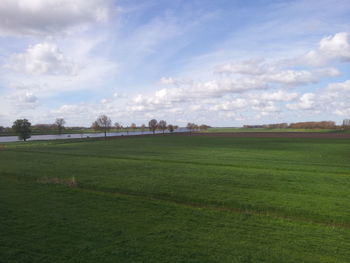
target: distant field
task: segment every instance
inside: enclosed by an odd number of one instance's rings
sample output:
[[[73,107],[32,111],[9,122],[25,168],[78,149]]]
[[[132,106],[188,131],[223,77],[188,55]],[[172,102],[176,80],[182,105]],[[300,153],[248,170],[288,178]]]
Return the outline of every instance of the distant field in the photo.
[[[0,146],[0,262],[270,262],[350,262],[350,139],[280,138],[244,138],[170,135],[166,136],[121,138],[112,140],[87,140],[11,143]],[[77,187],[68,187],[73,177]]]
[[[343,133],[344,132],[348,133],[350,132],[348,129],[347,131],[335,129],[295,129],[287,128],[283,129],[271,128],[210,128],[201,132],[210,132],[214,133],[219,132],[326,132],[324,133],[331,132],[339,132]]]

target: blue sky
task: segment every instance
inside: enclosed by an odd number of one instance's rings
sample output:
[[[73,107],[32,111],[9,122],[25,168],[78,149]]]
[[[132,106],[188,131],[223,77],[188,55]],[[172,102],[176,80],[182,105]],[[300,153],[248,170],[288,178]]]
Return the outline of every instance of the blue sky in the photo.
[[[214,126],[239,126],[245,124],[254,124],[322,120],[333,120],[339,123],[346,118],[350,118],[350,36],[349,32],[350,12],[350,1],[335,0],[249,1],[173,0],[118,1],[106,0],[1,0],[0,8],[0,125],[8,126],[17,118],[27,118],[33,123],[52,123],[58,117],[66,118],[67,124],[88,126],[101,114],[107,114],[113,121],[128,125],[133,122],[140,125],[152,118],[163,119],[178,125],[184,125],[188,122],[204,123]]]

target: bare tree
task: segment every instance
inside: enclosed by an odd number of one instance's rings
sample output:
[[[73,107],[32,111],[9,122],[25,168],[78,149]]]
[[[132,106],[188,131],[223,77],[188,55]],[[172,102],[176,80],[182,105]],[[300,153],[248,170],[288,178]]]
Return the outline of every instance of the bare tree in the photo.
[[[174,126],[170,124],[167,126],[167,130],[168,129],[170,133],[174,132]]]
[[[61,134],[63,129],[64,129],[64,124],[66,123],[64,119],[62,118],[58,118],[56,119],[54,124],[55,124],[58,130],[59,134]]]
[[[104,132],[105,138],[105,140],[107,135],[106,135],[108,130],[110,130],[112,126],[112,122],[110,118],[108,116],[104,115],[100,115],[92,125],[92,128],[96,130],[100,130]]]
[[[203,124],[199,126],[199,129],[202,130],[206,130],[210,127],[207,125]]]
[[[114,126],[118,132],[122,129],[122,125],[120,123],[116,122],[114,125]]]
[[[143,133],[145,130],[146,129],[146,125],[144,124],[142,124],[141,127],[141,132]]]
[[[133,131],[134,133],[137,127],[135,123],[132,123],[130,127]]]
[[[158,124],[157,120],[155,119],[153,119],[149,121],[149,127],[150,131],[154,132],[152,133],[154,134],[157,128]]]
[[[343,122],[343,129],[350,129],[350,119],[344,119]]]
[[[167,128],[167,124],[166,121],[162,120],[160,120],[158,124],[159,130],[160,128],[163,132],[164,133]]]
[[[195,128],[196,124],[192,123],[188,123],[186,127],[190,132],[191,134],[192,132]]]

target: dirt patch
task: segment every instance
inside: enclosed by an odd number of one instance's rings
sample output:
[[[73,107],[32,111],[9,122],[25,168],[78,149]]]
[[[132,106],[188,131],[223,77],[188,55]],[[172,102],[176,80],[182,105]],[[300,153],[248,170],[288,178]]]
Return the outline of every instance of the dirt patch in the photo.
[[[197,136],[220,137],[226,137],[249,138],[314,138],[335,139],[350,139],[350,134],[340,133],[330,133],[296,132],[235,132],[231,133],[193,133],[192,136]]]
[[[55,177],[53,178],[45,177],[37,179],[36,182],[44,184],[56,184],[65,185],[72,188],[75,187],[77,187],[77,183],[75,178],[74,176],[71,178],[67,179],[63,179]]]
[[[6,149],[6,145],[0,144],[0,151],[5,150]]]

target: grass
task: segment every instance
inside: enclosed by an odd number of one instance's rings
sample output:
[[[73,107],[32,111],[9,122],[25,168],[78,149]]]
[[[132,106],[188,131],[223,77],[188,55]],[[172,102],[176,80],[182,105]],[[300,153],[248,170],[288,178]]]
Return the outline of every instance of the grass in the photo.
[[[228,128],[223,127],[220,127],[216,128],[210,128],[201,132],[207,132],[211,133],[224,132],[315,132],[319,132],[330,133],[328,132],[334,133],[332,132],[348,133],[350,132],[349,130],[335,129],[303,129],[283,128],[234,128],[226,127]]]
[[[159,136],[153,137],[122,138],[108,141],[92,140],[51,141],[43,142],[9,143],[0,149],[0,261],[7,262],[348,262],[350,253],[350,140],[342,139],[236,138],[183,136]],[[74,177],[74,188],[70,185]]]

